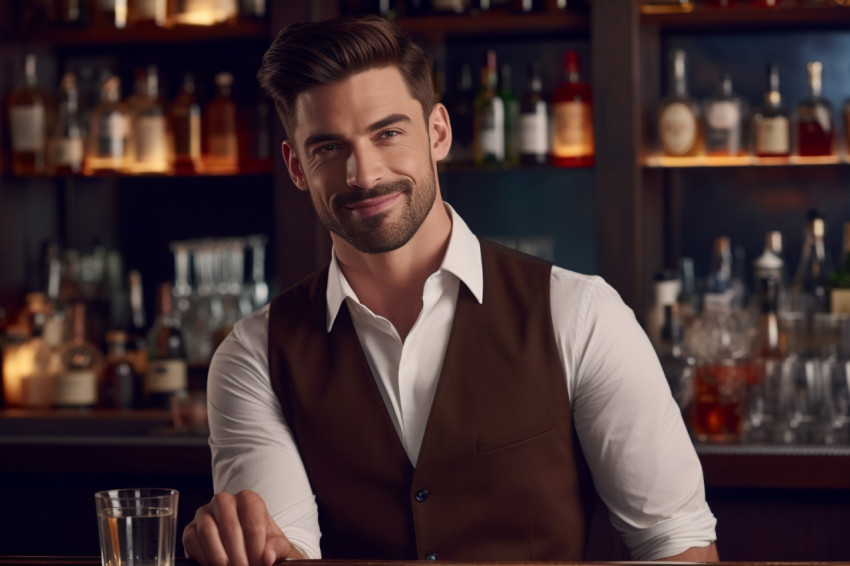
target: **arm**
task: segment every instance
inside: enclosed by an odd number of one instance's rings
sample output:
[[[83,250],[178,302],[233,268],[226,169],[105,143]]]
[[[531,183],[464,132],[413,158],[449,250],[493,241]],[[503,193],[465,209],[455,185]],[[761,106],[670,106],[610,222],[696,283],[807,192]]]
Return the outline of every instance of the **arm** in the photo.
[[[697,554],[712,557],[716,521],[706,503],[701,466],[665,379],[655,352],[630,310],[611,287],[599,278],[590,278],[555,269],[553,273],[552,302],[553,318],[566,372],[576,430],[598,493],[609,509],[610,518],[635,560],[655,560]]]
[[[211,363],[208,382],[208,405],[215,498],[201,509],[184,533],[184,545],[189,553],[198,560],[199,547],[211,548],[214,556],[221,556],[222,551],[234,557],[247,550],[251,564],[261,564],[259,546],[254,540],[269,538],[278,556],[320,558],[317,506],[299,454],[269,381],[267,355],[268,309],[266,308],[241,321],[218,349]],[[274,541],[282,537],[286,544],[279,546]],[[222,563],[213,560],[204,564]]]
[[[705,547],[692,547],[685,551],[679,554],[659,559],[664,561],[687,562],[719,562],[719,558],[716,546],[717,545],[713,543]]]

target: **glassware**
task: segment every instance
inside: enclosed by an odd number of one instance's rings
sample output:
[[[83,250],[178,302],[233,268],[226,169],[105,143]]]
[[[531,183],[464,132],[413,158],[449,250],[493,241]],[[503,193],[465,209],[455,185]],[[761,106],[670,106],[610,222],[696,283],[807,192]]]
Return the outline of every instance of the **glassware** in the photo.
[[[785,338],[778,314],[779,279],[768,276],[758,280],[758,293],[760,308],[760,313],[757,326],[753,356],[753,371],[748,385],[747,404],[746,439],[750,442],[781,442],[781,399],[782,369],[785,356]]]
[[[89,174],[126,172],[129,168],[129,161],[131,153],[130,120],[130,115],[126,106],[121,100],[120,79],[116,76],[112,76],[103,84],[100,101],[93,113],[91,126],[88,135],[85,163],[85,171]]]
[[[807,65],[809,96],[800,102],[797,107],[797,129],[797,154],[802,157],[817,156],[834,156],[835,125],[831,103],[822,96],[822,63],[818,61],[810,61]]]
[[[780,89],[779,66],[772,62],[768,67],[768,89],[765,95],[763,107],[756,111],[753,116],[754,144],[754,152],[757,157],[768,158],[787,158],[791,153],[790,134],[790,122],[787,111],[783,105]]]
[[[595,147],[593,117],[593,99],[591,87],[587,82],[583,81],[579,72],[578,53],[574,51],[567,51],[564,61],[566,80],[554,92],[551,103],[552,119],[552,134],[550,146],[552,164],[561,167],[577,167],[592,166],[595,161]]]
[[[188,389],[188,378],[184,339],[180,327],[180,321],[173,309],[172,294],[172,286],[168,283],[161,283],[157,290],[157,315],[148,335],[148,368],[144,378],[144,396],[148,406],[161,407],[169,407],[171,394]]]
[[[800,260],[792,284],[792,309],[801,312],[807,317],[811,317],[814,313],[828,312],[828,278],[832,271],[831,258],[825,243],[825,232],[826,228],[823,216],[816,208],[808,211],[808,219],[804,232],[804,240]]]
[[[843,223],[843,239],[842,256],[840,259],[839,268],[832,272],[829,277],[830,299],[830,309],[832,313],[841,313],[850,314],[850,222]]]
[[[507,64],[501,64],[499,81],[500,85],[498,96],[502,99],[505,114],[504,119],[505,158],[503,164],[508,167],[518,166],[519,162],[519,147],[518,132],[519,110],[519,101],[513,93],[511,67]]]
[[[694,157],[703,153],[703,137],[699,104],[688,94],[686,68],[686,54],[682,49],[677,49],[672,52],[671,63],[672,68],[671,81],[667,97],[662,100],[658,115],[658,132],[661,154],[668,157]]]
[[[37,175],[46,173],[46,151],[49,99],[47,93],[38,85],[37,70],[37,57],[33,54],[26,54],[24,61],[24,81],[8,96],[7,107],[12,155],[12,170],[15,175]]]
[[[684,336],[684,328],[678,313],[678,306],[675,302],[663,305],[664,323],[661,331],[658,352],[659,359],[673,397],[683,414],[686,415],[690,412],[694,395],[694,373],[695,359],[686,353],[683,346]]]
[[[81,173],[84,156],[84,135],[79,113],[79,99],[75,75],[71,73],[65,73],[62,78],[60,90],[60,100],[56,122],[49,144],[49,166],[51,173],[60,175]]]
[[[805,316],[798,312],[790,312],[780,315],[786,330],[788,355],[783,365],[782,386],[781,390],[783,425],[782,440],[787,443],[800,444],[812,444],[823,441],[822,429],[823,417],[823,382],[820,364],[817,358],[812,354],[809,336],[812,332]]]
[[[136,373],[133,359],[128,351],[128,336],[126,332],[118,330],[113,330],[106,333],[105,339],[107,344],[106,364],[100,384],[100,403],[101,407],[127,410],[136,408],[141,397],[141,377]]]
[[[505,109],[503,100],[498,96],[497,87],[497,74],[496,51],[488,50],[486,58],[486,64],[481,71],[481,86],[475,100],[474,109],[474,157],[476,165],[480,166],[501,164],[505,158]]]
[[[714,96],[706,100],[704,107],[706,126],[705,142],[707,156],[740,156],[743,152],[743,134],[742,129],[745,106],[742,98],[734,94],[731,77],[728,73],[723,75],[720,91]]]
[[[825,414],[824,439],[827,444],[847,444],[850,440],[850,316],[846,313],[825,315],[817,315],[816,325],[821,331],[819,341],[821,345],[821,370],[824,381]]]
[[[62,365],[62,371],[56,376],[54,388],[53,405],[59,407],[73,407],[82,408],[94,406],[98,400],[98,380],[103,368],[103,357],[98,348],[86,338],[86,305],[82,302],[71,305],[71,338],[61,346],[60,354]]]
[[[137,174],[168,173],[170,159],[168,149],[170,145],[168,141],[168,128],[165,111],[159,95],[159,82],[157,66],[152,65],[147,68],[146,79],[143,83],[145,89],[133,107],[131,132],[133,140],[133,151],[131,155],[130,170]]]
[[[548,106],[542,95],[542,81],[540,71],[540,63],[536,61],[529,66],[529,80],[527,89],[520,101],[519,129],[518,141],[521,165],[543,165],[547,162],[549,150],[549,139]]]

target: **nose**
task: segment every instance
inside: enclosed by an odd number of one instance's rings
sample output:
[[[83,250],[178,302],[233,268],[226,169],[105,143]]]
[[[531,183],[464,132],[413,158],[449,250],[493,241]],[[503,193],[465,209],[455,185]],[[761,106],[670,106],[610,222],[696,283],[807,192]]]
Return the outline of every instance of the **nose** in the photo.
[[[354,144],[346,160],[346,179],[348,186],[366,189],[372,188],[382,180],[384,173],[384,167],[379,150],[367,144]]]

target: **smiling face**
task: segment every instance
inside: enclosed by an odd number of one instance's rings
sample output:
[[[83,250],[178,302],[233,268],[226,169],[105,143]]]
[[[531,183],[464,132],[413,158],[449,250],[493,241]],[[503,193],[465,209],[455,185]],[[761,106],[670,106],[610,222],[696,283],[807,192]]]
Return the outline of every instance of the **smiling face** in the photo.
[[[358,72],[344,81],[332,85],[314,87],[299,94],[296,103],[296,125],[294,133],[283,145],[283,154],[294,183],[302,190],[308,190],[320,221],[336,236],[363,253],[385,253],[402,247],[414,236],[433,208],[439,192],[435,171],[435,162],[445,157],[451,137],[445,108],[436,104],[426,124],[421,104],[411,96],[399,71],[392,66]]]

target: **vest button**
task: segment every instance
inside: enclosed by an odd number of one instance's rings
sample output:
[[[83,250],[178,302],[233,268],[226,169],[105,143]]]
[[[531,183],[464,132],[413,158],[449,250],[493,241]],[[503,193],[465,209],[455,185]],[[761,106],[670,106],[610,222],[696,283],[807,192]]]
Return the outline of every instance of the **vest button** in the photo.
[[[416,500],[416,501],[421,503],[426,501],[428,498],[430,494],[429,493],[426,489],[421,489],[417,491],[416,492],[414,496]]]
[[[437,555],[434,553],[430,553],[425,556],[426,561],[427,560],[433,561],[437,560]]]

